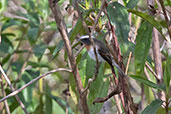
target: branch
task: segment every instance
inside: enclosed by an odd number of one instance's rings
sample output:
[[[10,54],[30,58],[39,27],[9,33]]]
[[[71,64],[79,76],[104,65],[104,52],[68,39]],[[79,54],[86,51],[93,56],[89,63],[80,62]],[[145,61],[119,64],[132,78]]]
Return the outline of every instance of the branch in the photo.
[[[145,65],[148,69],[155,77],[158,82],[159,80],[156,73],[154,72],[150,65],[146,62]]]
[[[153,32],[152,45],[154,59],[155,67],[155,71],[157,75],[156,79],[157,79],[158,82],[156,83],[161,83],[163,79],[162,63],[161,57],[160,46],[158,34],[158,30],[157,32],[156,28],[153,28]]]
[[[97,77],[99,66],[100,66],[97,54],[96,50],[97,52],[96,47],[94,41],[92,38],[93,31],[95,30],[96,25],[97,25],[102,12],[103,11],[105,6],[106,6],[106,4],[105,0],[103,0],[103,2],[97,16],[95,20],[94,19],[95,22],[93,26],[91,31],[89,32],[87,25],[84,20],[78,7],[78,3],[76,3],[78,13],[79,13],[81,21],[82,19],[83,26],[88,34],[90,39],[90,41],[93,47],[96,60],[96,64],[95,73],[93,77],[94,78],[90,78],[88,81],[88,84],[85,88],[82,93],[83,94],[88,90],[91,84],[91,83],[95,81]]]
[[[26,84],[24,85],[20,88],[14,91],[5,97],[1,99],[0,98],[0,102],[2,102],[8,98],[16,95],[24,89],[35,82],[44,77],[50,74],[60,71],[64,71],[73,72],[69,69],[63,68],[57,68],[57,69],[49,71],[37,77]]]
[[[167,27],[170,38],[171,40],[171,26],[167,15],[166,10],[164,5],[163,0],[159,0],[160,4],[162,8],[163,12],[167,25]]]
[[[131,113],[131,112],[135,114],[137,113],[138,108],[137,104],[134,103],[129,89],[128,80],[124,77],[123,76],[119,76],[119,81],[120,81],[119,85],[122,89],[122,93],[120,93],[121,102],[122,102],[124,110],[125,110],[125,113]],[[105,13],[109,21],[109,26],[111,29],[113,41],[112,44],[113,42],[113,47],[114,51],[117,56],[117,60],[116,62],[120,64],[118,64],[123,70],[124,68],[123,60],[122,58],[120,49],[119,44],[117,37],[115,33],[115,29],[113,25],[112,25],[106,10],[105,9]],[[114,57],[115,59],[115,56]]]
[[[1,65],[0,66],[0,70],[4,77],[6,81],[10,87],[11,90],[14,91],[15,91],[15,90],[10,81],[8,77],[5,73]],[[15,95],[16,99],[25,113],[28,114],[28,113],[24,105],[18,96],[19,95]]]
[[[85,114],[89,114],[89,111],[86,98],[86,95],[81,95],[83,88],[83,87],[80,76],[78,70],[77,66],[76,65],[76,61],[73,54],[71,44],[70,46],[70,41],[69,39],[67,30],[66,25],[64,21],[63,15],[62,14],[57,3],[55,4],[54,5],[53,0],[48,0],[49,2],[50,7],[54,16],[55,22],[56,20],[57,27],[61,35],[64,42],[65,47],[68,55],[69,61],[71,65],[73,75],[76,83],[77,89],[80,95],[80,101],[83,111]]]
[[[106,101],[111,98],[111,97],[120,93],[121,93],[121,89],[120,91],[118,88],[114,88],[116,89],[112,90],[111,94],[110,92],[109,95],[105,96],[107,97],[101,98],[95,98],[97,99],[93,101],[93,104],[98,103],[102,103]]]
[[[150,76],[147,71],[146,66],[144,69],[144,72],[148,80],[150,81]],[[151,88],[154,96],[156,100],[158,98],[156,93],[154,89],[155,88]]]
[[[7,114],[11,114],[10,111],[9,106],[7,100],[4,101],[4,102],[6,110],[6,112]],[[3,97],[6,96],[6,95],[3,84],[2,80],[0,78],[1,90]]]
[[[74,57],[77,57],[79,53],[83,50],[84,46],[83,44],[75,54]]]

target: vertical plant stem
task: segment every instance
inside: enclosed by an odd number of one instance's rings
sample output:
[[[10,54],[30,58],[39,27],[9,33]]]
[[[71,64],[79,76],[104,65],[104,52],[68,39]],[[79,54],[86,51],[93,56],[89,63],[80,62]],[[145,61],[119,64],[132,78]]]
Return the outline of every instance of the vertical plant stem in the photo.
[[[122,114],[122,109],[120,104],[119,95],[114,95],[113,97],[116,103],[116,106],[119,114]],[[113,90],[114,88],[114,87],[111,77],[110,80],[110,84],[112,88]],[[117,82],[116,78],[114,81]],[[117,85],[116,87],[118,87]],[[113,73],[113,75],[114,75],[114,74]]]
[[[159,78],[158,83],[161,83],[163,79],[162,63],[161,60],[160,45],[159,41],[158,32],[155,27],[154,29],[153,27],[153,37],[152,42],[153,54],[155,65],[155,71],[157,75],[158,80]]]
[[[64,45],[66,49],[68,55],[69,61],[71,65],[72,71],[76,84],[78,92],[80,96],[80,103],[83,110],[84,114],[89,114],[89,111],[87,103],[86,95],[82,94],[84,95],[81,94],[83,90],[83,86],[81,80],[78,70],[76,63],[76,61],[72,51],[72,49],[68,35],[68,34],[65,22],[64,21],[63,15],[62,14],[57,3],[55,4],[54,5],[53,0],[49,0],[49,4],[55,19],[57,26],[58,29],[61,35],[64,42]]]
[[[171,26],[168,18],[164,4],[164,1],[163,3],[164,0],[159,0],[161,7],[163,11],[164,16],[167,24],[167,27],[170,38],[171,40]]]
[[[131,113],[131,112],[135,114],[137,113],[138,108],[137,103],[136,105],[133,101],[133,99],[130,92],[127,80],[123,76],[119,76],[119,85],[122,89],[122,92],[120,94],[121,101],[124,109],[125,111],[125,113]],[[112,27],[112,25],[109,18],[107,13],[105,9],[105,12],[104,12],[108,18],[109,22],[109,26],[111,29],[113,41],[113,47],[114,51],[117,56],[118,57],[114,59],[118,61],[116,61],[121,68],[124,69],[123,58],[122,60],[122,58],[120,49],[116,34],[115,33],[115,29],[113,25]],[[124,71],[126,70],[122,70]]]

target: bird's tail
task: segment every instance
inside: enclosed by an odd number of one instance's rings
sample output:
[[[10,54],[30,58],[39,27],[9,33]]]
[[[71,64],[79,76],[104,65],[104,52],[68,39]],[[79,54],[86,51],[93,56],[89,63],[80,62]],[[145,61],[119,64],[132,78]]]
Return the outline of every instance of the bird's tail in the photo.
[[[113,66],[115,66],[118,70],[119,74],[122,76],[126,76],[126,75],[117,63],[113,60],[112,61]]]

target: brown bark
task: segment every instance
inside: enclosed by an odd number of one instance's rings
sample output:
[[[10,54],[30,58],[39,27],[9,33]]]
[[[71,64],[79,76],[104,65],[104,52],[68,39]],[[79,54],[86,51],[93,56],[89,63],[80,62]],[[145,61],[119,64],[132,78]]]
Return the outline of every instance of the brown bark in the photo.
[[[63,16],[61,12],[57,3],[55,4],[54,5],[53,0],[49,0],[49,4],[55,19],[57,26],[58,29],[61,35],[64,42],[65,47],[67,52],[70,64],[71,64],[72,72],[73,73],[77,88],[78,91],[80,95],[80,100],[81,106],[83,110],[84,114],[89,114],[89,111],[87,103],[86,96],[85,94],[82,94],[83,88],[80,76],[78,72],[78,67],[77,69],[76,61],[73,54],[72,49],[69,38],[68,39],[68,34],[65,22],[64,21]]]

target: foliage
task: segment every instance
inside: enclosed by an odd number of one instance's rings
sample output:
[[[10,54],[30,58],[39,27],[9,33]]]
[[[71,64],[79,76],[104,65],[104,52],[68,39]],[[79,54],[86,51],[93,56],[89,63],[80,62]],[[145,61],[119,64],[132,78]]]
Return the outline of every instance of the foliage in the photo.
[[[0,63],[8,76],[12,84],[16,89],[21,87],[30,81],[52,69],[61,68],[70,68],[67,52],[65,50],[64,43],[56,27],[56,23],[50,10],[48,0],[24,0],[13,2],[14,1],[0,0],[0,25],[1,30],[0,49]],[[146,106],[138,110],[143,114],[149,114],[162,112],[167,113],[171,112],[171,108],[169,104],[167,107],[162,107],[163,103],[169,103],[171,98],[171,88],[170,83],[171,77],[171,53],[169,53],[169,48],[165,48],[161,52],[164,58],[162,61],[163,75],[161,83],[158,83],[158,81],[152,73],[148,70],[149,77],[147,77],[144,71],[147,62],[154,72],[155,70],[155,63],[149,51],[151,49],[153,29],[156,28],[161,35],[160,39],[170,43],[164,31],[167,29],[166,19],[161,20],[165,23],[163,25],[160,19],[154,15],[152,16],[146,11],[140,10],[140,7],[146,8],[147,6],[143,4],[144,0],[122,0],[122,3],[117,1],[107,0],[108,4],[105,8],[105,13],[101,15],[95,28],[93,35],[98,37],[100,40],[105,41],[104,35],[109,31],[105,28],[111,21],[111,25],[115,27],[115,32],[118,39],[122,55],[124,55],[124,63],[126,67],[130,52],[133,53],[132,59],[130,61],[128,72],[129,77],[137,81],[135,82],[127,82],[135,84],[142,90],[138,90],[136,87],[130,86],[131,94],[135,95],[134,101],[137,103],[141,103]],[[66,72],[56,72],[42,79],[26,88],[18,94],[21,100],[29,113],[41,114],[64,114],[67,110],[69,114],[82,113],[79,100],[80,96],[77,90],[75,81],[72,73]],[[75,0],[69,0],[68,8],[72,8],[73,12],[69,12],[70,9],[65,10],[66,5],[65,0],[61,0],[57,3],[63,12],[64,18],[68,30],[73,52],[75,55],[80,48],[80,43],[76,40],[77,35],[85,35],[86,31],[80,18],[76,21],[72,18],[74,11],[79,9],[81,12],[83,19],[90,28],[96,23],[94,21],[97,17],[102,4],[102,0],[87,0],[80,2],[78,9],[75,7]],[[108,95],[110,86],[111,69],[107,63],[101,63],[97,77],[97,78],[90,86],[87,98],[87,103],[91,114],[99,113],[104,108],[104,103],[92,105],[95,98],[104,97]],[[89,57],[85,49],[83,49],[76,57],[76,61],[83,86],[86,87],[88,83],[88,80],[94,76],[96,62]],[[21,108],[15,97],[12,97],[7,100],[11,113],[23,113]],[[6,96],[12,92],[2,76],[0,98],[4,98],[2,91],[4,88]],[[164,92],[166,101],[159,99],[152,99],[156,94],[151,90],[155,90],[156,93]],[[144,96],[154,96],[145,99],[144,102],[141,102],[143,98],[139,98],[140,94],[136,91],[140,91]],[[0,102],[0,113],[6,113],[5,106]],[[116,101],[111,98],[111,112],[116,106]],[[164,5],[171,8],[171,2],[167,0]],[[143,89],[148,90],[148,92],[144,92]],[[69,90],[69,95],[65,92]],[[76,25],[72,25],[75,21]]]

